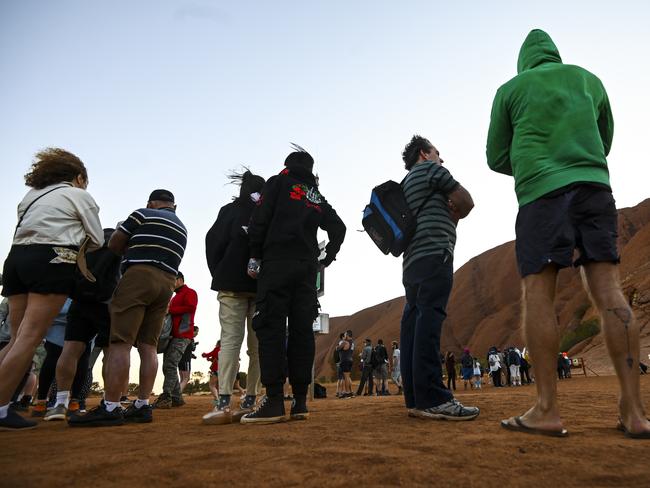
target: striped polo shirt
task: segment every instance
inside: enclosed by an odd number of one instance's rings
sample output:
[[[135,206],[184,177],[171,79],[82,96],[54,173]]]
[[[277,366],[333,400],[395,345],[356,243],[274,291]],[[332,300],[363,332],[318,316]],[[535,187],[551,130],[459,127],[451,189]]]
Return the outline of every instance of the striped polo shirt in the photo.
[[[120,225],[119,229],[129,235],[128,247],[123,260],[123,269],[135,264],[145,264],[154,266],[172,274],[176,275],[185,250],[187,239],[187,230],[175,213],[174,208],[165,208],[157,209],[144,208],[133,211],[126,220]]]
[[[407,269],[411,264],[424,257],[431,255],[439,255],[446,251],[453,255],[456,238],[456,227],[451,217],[448,205],[448,194],[457,188],[458,184],[446,168],[430,161],[426,161],[415,164],[402,183],[404,194],[409,207],[414,214],[418,211],[419,206],[423,205],[416,217],[416,231],[403,257],[403,270]]]

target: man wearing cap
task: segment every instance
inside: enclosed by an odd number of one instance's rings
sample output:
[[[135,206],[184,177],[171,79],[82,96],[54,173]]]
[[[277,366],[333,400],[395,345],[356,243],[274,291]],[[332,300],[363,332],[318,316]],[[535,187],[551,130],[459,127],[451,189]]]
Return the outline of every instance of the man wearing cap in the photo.
[[[178,371],[179,364],[194,336],[194,318],[198,302],[198,297],[196,291],[187,286],[184,281],[184,275],[179,271],[175,283],[175,294],[168,306],[172,321],[171,339],[163,355],[163,372],[164,378],[163,391],[154,404],[155,408],[165,408],[178,407],[185,404],[180,386]]]
[[[325,257],[320,264],[327,267],[334,260],[344,239],[346,227],[335,211],[320,192],[316,179],[312,172],[314,161],[311,155],[296,146],[297,151],[291,153],[285,160],[285,168],[279,175],[271,177],[264,186],[262,196],[253,212],[249,229],[250,262],[248,267],[250,277],[259,277],[253,326],[258,339],[262,383],[266,388],[266,397],[257,405],[256,410],[243,416],[240,423],[274,423],[286,420],[283,398],[286,365],[294,397],[290,415],[291,420],[307,419],[306,395],[311,378],[315,347],[312,323],[318,314],[316,283],[319,253],[317,234],[318,227],[325,230],[329,238]]]
[[[162,328],[163,320],[176,284],[176,279],[187,241],[187,230],[175,213],[176,207],[173,194],[167,190],[156,190],[151,193],[146,207],[133,211],[111,237],[108,246],[115,253],[123,256],[122,267],[123,275],[114,294],[110,307],[111,319],[110,346],[107,369],[109,373],[105,387],[105,397],[99,406],[83,416],[70,417],[69,422],[71,426],[119,425],[128,422],[144,423],[153,421],[149,399],[157,371],[157,344]],[[119,401],[124,383],[128,380],[130,361],[130,350],[133,345],[137,346],[141,362],[138,398],[123,414]]]

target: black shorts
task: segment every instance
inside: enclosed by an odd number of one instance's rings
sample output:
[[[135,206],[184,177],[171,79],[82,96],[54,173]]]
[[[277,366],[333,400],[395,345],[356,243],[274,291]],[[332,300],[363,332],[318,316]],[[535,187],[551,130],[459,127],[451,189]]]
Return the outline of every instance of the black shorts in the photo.
[[[108,305],[103,303],[86,303],[73,301],[68,311],[65,338],[66,341],[75,341],[87,343],[91,341],[97,334],[96,347],[106,347],[109,345],[110,329],[110,315]]]
[[[546,265],[553,263],[560,267],[578,266],[590,262],[611,262],[618,263],[620,259],[617,249],[617,213],[614,199],[611,192],[603,187],[586,184],[570,186],[566,192],[553,192],[553,196],[543,197],[520,208],[516,223],[516,256],[521,277],[541,272]],[[575,248],[579,250],[578,260],[573,260]]]
[[[2,296],[8,296],[31,293],[69,295],[74,291],[76,263],[76,249],[63,246],[33,244],[35,245],[13,245],[5,261],[2,274],[3,278]]]
[[[349,373],[352,371],[352,367],[353,363],[352,361],[342,361],[340,364],[340,368],[342,373]]]
[[[179,371],[191,371],[191,364],[193,349],[193,344],[191,341],[187,346],[183,355],[178,363],[178,367]]]

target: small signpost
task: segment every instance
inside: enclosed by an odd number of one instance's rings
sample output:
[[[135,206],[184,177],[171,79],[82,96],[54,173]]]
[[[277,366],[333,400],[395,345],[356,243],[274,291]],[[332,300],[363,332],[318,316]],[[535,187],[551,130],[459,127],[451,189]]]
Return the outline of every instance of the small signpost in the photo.
[[[312,326],[314,334],[329,334],[329,314],[325,313],[319,313]],[[316,278],[316,283],[317,297],[319,298],[323,296],[325,291],[325,266],[319,265]],[[315,362],[312,365],[312,374],[310,388],[310,399],[314,400],[315,366]],[[326,242],[322,241],[318,243],[320,252],[319,261],[325,258],[325,250]]]

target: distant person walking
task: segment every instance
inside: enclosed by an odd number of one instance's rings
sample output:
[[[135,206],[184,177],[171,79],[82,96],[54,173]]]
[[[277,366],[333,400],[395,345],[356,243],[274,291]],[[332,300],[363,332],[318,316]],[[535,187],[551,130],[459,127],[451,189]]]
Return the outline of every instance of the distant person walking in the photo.
[[[492,379],[493,387],[502,387],[501,378],[501,363],[499,355],[496,349],[491,349],[488,356],[489,371]]]
[[[455,355],[452,351],[448,351],[445,358],[445,364],[447,375],[447,389],[456,391],[456,366]]]
[[[340,398],[349,398],[354,396],[352,392],[352,385],[351,374],[353,363],[354,343],[351,329],[344,333],[343,339],[339,344],[340,369],[343,376],[343,383]]]
[[[474,366],[474,361],[469,349],[465,348],[461,357],[461,374],[463,381],[464,385],[464,389],[467,390],[468,386],[471,388],[472,384],[471,382],[473,374]]]
[[[558,436],[567,435],[560,417],[557,398],[556,355],[559,341],[557,320],[554,309],[558,269],[574,265],[582,266],[591,298],[600,314],[605,338],[621,387],[619,414],[622,428],[629,437],[650,437],[650,427],[641,400],[638,367],[640,351],[638,325],[620,285],[617,244],[617,212],[610,184],[606,158],[612,143],[614,123],[606,90],[598,77],[578,66],[563,64],[557,48],[546,32],[536,29],[529,33],[520,50],[517,66],[518,75],[499,88],[494,99],[487,143],[487,158],[490,169],[514,177],[519,209],[516,226],[516,255],[523,286],[523,318],[526,340],[536,367],[537,402],[527,413],[502,421],[502,427],[525,432]],[[575,248],[579,251],[579,258],[573,262]]]
[[[398,342],[393,340],[391,345],[392,349],[392,356],[391,373],[392,379],[395,384],[398,388],[397,395],[402,394],[403,391],[400,364],[401,351],[400,351]]]
[[[479,414],[479,408],[463,406],[444,385],[442,377],[442,365],[440,361],[440,338],[448,300],[453,281],[453,255],[456,238],[456,226],[459,220],[467,216],[473,207],[472,197],[452,176],[444,166],[438,150],[426,138],[415,135],[406,146],[402,155],[408,173],[401,185],[409,207],[416,215],[416,231],[403,256],[403,284],[405,288],[406,302],[401,322],[400,341],[402,355],[401,370],[403,379],[405,403],[409,415],[429,419],[471,420]]]
[[[372,395],[373,389],[373,378],[374,366],[372,363],[373,346],[370,338],[366,338],[362,351],[360,354],[360,364],[362,373],[359,386],[355,395],[359,396],[363,395],[367,396]],[[367,389],[364,394],[364,389],[367,382]]]

